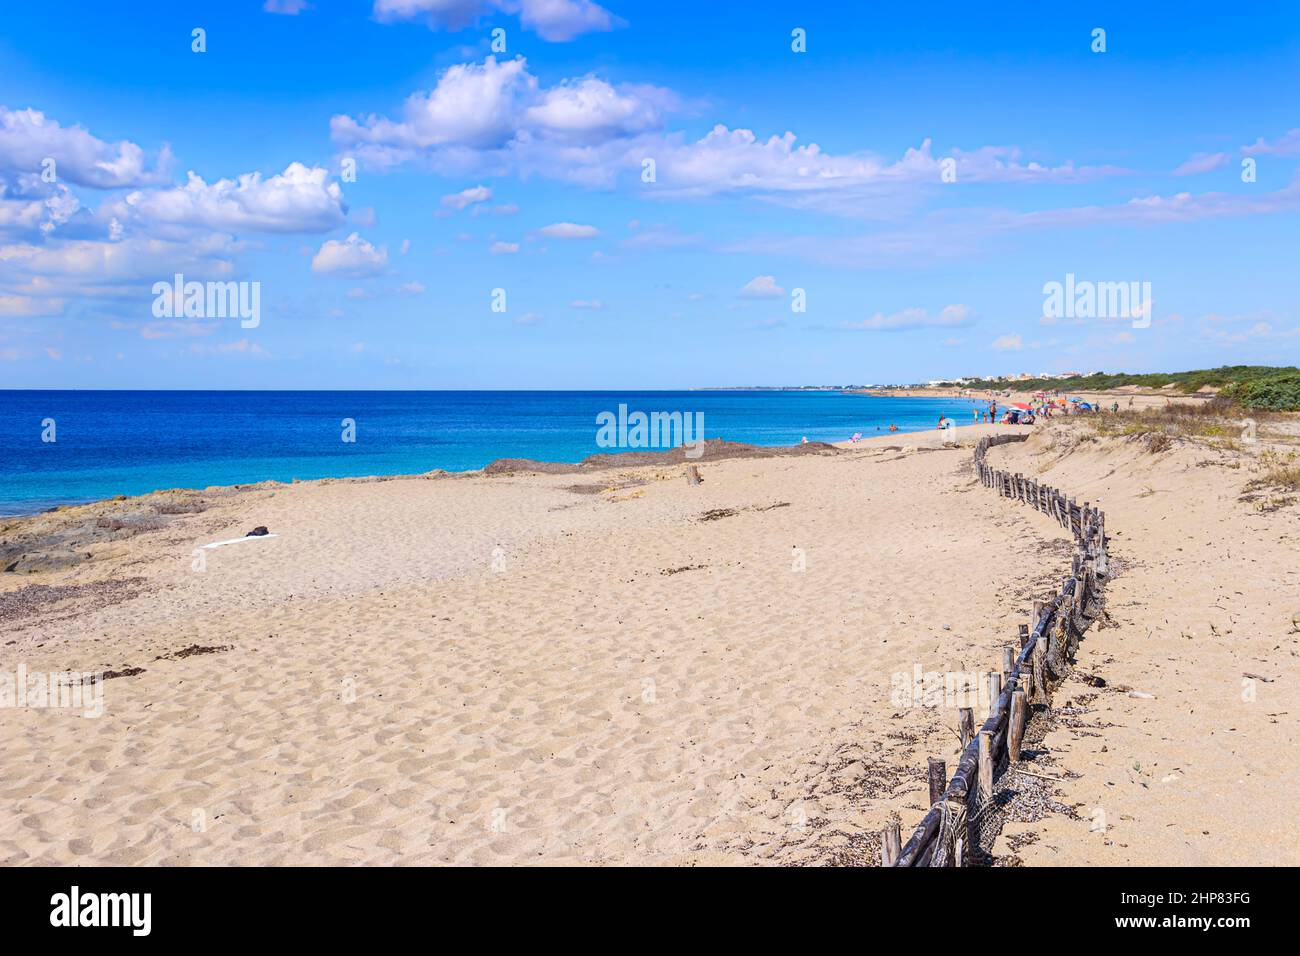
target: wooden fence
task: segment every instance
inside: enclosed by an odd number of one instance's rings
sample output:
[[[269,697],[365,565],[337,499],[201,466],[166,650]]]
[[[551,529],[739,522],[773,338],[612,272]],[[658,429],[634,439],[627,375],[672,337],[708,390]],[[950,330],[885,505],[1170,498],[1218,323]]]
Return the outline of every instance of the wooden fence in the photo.
[[[972,708],[958,711],[962,750],[951,780],[947,780],[945,762],[931,757],[928,765],[930,809],[905,845],[900,846],[901,834],[897,821],[882,833],[882,863],[887,866],[965,866],[974,861],[980,835],[994,814],[994,781],[1019,761],[1022,740],[1032,707],[1049,708],[1052,687],[1066,675],[1079,640],[1099,607],[1100,587],[1108,573],[1104,512],[1072,500],[1059,490],[1020,475],[992,468],[984,461],[989,447],[1026,440],[1029,435],[999,435],[980,439],[973,457],[980,482],[1001,496],[1018,500],[1050,516],[1072,533],[1076,547],[1070,570],[1058,594],[1047,603],[1035,601],[1029,624],[1019,625],[1019,647],[1005,647],[1001,671],[987,674],[990,712],[976,733]]]

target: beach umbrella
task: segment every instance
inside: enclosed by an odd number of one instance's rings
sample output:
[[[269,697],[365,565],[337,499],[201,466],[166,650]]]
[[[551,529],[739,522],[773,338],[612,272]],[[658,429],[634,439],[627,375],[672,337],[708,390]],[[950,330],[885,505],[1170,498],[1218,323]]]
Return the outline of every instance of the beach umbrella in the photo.
[[[1013,406],[1020,409],[1028,411],[1031,410],[1031,406],[1026,403],[1018,403],[1013,403]]]

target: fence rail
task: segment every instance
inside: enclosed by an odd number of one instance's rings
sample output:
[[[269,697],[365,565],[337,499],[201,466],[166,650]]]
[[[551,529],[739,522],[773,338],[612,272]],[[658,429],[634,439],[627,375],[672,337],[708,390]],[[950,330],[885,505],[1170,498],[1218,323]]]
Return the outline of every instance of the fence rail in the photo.
[[[1021,744],[1032,706],[1050,708],[1051,688],[1066,675],[1080,639],[1099,608],[1100,588],[1108,572],[1105,514],[1086,501],[1081,505],[1059,490],[1019,474],[993,468],[985,461],[988,448],[1028,439],[1028,435],[998,435],[980,439],[973,457],[979,481],[1002,496],[1020,501],[1051,517],[1070,531],[1076,544],[1069,574],[1058,593],[1048,602],[1035,601],[1029,624],[1019,625],[1019,648],[1010,645],[1004,651],[1001,671],[988,673],[990,712],[977,733],[971,708],[958,711],[962,749],[951,779],[947,780],[945,761],[929,758],[929,811],[902,847],[900,827],[895,821],[882,834],[882,863],[886,866],[964,866],[970,863],[980,835],[993,810],[994,782],[1020,759]]]

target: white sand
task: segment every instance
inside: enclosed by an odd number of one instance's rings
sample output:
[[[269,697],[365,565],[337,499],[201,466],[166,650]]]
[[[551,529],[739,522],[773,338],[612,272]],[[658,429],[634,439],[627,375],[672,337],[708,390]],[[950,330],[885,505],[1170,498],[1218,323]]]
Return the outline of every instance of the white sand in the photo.
[[[937,434],[876,439],[840,456],[727,461],[703,465],[704,485],[688,487],[680,466],[576,476],[521,475],[308,483],[205,497],[213,507],[160,530],[94,548],[98,559],[66,571],[0,577],[0,588],[143,578],[141,594],[118,605],[72,598],[6,624],[0,669],[146,670],[105,682],[107,714],[95,720],[56,710],[1,711],[0,863],[713,863],[876,862],[879,828],[896,812],[907,830],[925,812],[925,757],[956,755],[955,711],[892,703],[893,674],[994,668],[1034,599],[1057,589],[1069,549],[1062,532],[1041,515],[999,499],[972,480],[970,442],[993,427],[961,428],[962,450],[894,451],[892,445],[939,445]],[[1078,452],[1044,477],[1104,500],[1124,573],[1112,586],[1114,627],[1088,635],[1079,668],[1157,695],[1153,701],[1099,694],[1096,737],[1060,732],[1056,766],[1083,774],[1060,788],[1064,802],[1106,808],[1108,834],[1091,833],[1088,818],[1049,817],[1022,856],[1029,862],[1297,862],[1295,823],[1287,813],[1299,702],[1287,600],[1296,598],[1297,509],[1255,518],[1234,496],[1245,475],[1190,463],[1120,462]],[[192,570],[199,545],[240,535],[258,524],[281,536],[254,547],[207,551],[205,571]],[[1243,669],[1275,677],[1249,705],[1238,700]],[[566,487],[644,482],[591,495]],[[1036,468],[1025,447],[994,451]],[[229,649],[176,658],[189,645]],[[699,521],[710,509],[739,509],[735,515]]]

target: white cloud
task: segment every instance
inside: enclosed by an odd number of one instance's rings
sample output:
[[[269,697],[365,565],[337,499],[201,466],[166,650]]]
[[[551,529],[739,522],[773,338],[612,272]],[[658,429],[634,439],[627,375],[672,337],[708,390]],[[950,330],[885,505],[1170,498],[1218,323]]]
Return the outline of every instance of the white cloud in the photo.
[[[602,7],[589,0],[519,0],[521,25],[537,33],[541,38],[553,42],[563,42],[587,32],[609,31],[622,22]]]
[[[490,188],[480,185],[452,194],[443,196],[440,203],[445,207],[457,210],[462,210],[471,205],[488,201],[492,195]]]
[[[266,0],[262,8],[265,12],[284,15],[295,16],[304,10],[310,8],[310,4],[303,0]]]
[[[59,181],[99,189],[125,188],[149,185],[166,181],[171,152],[164,146],[151,162],[142,147],[126,140],[110,143],[100,140],[79,126],[64,127],[41,112],[33,109],[13,110],[0,106],[0,176],[39,176],[48,157],[55,160],[54,170]]]
[[[1300,155],[1300,128],[1290,130],[1277,139],[1270,142],[1259,137],[1254,144],[1242,147],[1242,152],[1247,155],[1268,154],[1283,156],[1291,156]]]
[[[550,42],[564,42],[584,33],[610,30],[622,23],[607,10],[590,0],[374,0],[374,17],[381,22],[421,19],[432,29],[459,30],[494,12],[518,13],[522,26]]]
[[[599,231],[595,226],[566,222],[560,222],[545,226],[538,230],[539,234],[546,237],[564,240],[593,238],[599,235]]]
[[[603,309],[603,302],[597,298],[592,300],[574,300],[569,303],[572,308],[584,310],[599,310]]]
[[[556,86],[541,92],[538,102],[524,110],[521,119],[522,129],[539,131],[556,139],[579,145],[592,145],[658,128],[660,124],[660,108],[668,97],[653,87],[627,87],[621,92],[606,82],[590,75],[574,80],[566,80]]]
[[[926,309],[913,307],[888,315],[878,312],[870,318],[858,322],[846,323],[845,328],[866,330],[899,331],[919,328],[956,327],[968,325],[975,321],[974,312],[964,305],[958,304],[951,304],[944,307],[937,315],[931,316]]]
[[[514,243],[498,241],[492,243],[489,249],[490,254],[495,255],[514,254],[518,252],[520,247],[518,243]]]
[[[264,178],[260,172],[243,174],[234,179],[220,179],[210,184],[191,171],[185,187],[133,192],[116,209],[129,216],[153,223],[237,232],[250,230],[277,233],[300,232],[323,232],[344,224],[347,210],[339,184],[327,181],[327,170],[293,162],[280,174]]]
[[[523,57],[498,63],[491,55],[481,64],[456,64],[445,71],[432,91],[410,95],[403,106],[403,119],[397,122],[371,115],[359,123],[347,116],[335,115],[331,120],[331,135],[338,144],[375,147],[363,156],[381,164],[411,158],[421,150],[452,146],[485,149],[501,148],[514,137],[523,102],[534,96],[538,82],[527,71]]]
[[[760,275],[752,279],[741,288],[738,294],[743,298],[755,299],[772,298],[778,298],[784,295],[785,290],[777,284],[773,275]]]
[[[183,272],[187,278],[202,279],[227,278],[233,271],[231,256],[240,248],[228,235],[209,235],[185,242],[139,237],[126,238],[118,242],[103,242],[91,240],[72,240],[53,245],[15,244],[0,247],[0,284],[49,276],[52,283],[43,294],[62,295],[69,287],[79,287],[82,293],[97,285],[168,279],[176,272]]]
[[[412,94],[405,100],[399,120],[373,115],[357,119],[341,114],[330,118],[331,137],[338,146],[352,152],[369,165],[381,168],[416,161],[427,161],[442,169],[483,168],[485,158],[492,158],[505,170],[539,170],[560,179],[606,180],[616,171],[608,166],[625,166],[629,160],[620,154],[630,139],[660,126],[662,113],[676,105],[676,97],[665,89],[643,85],[616,86],[590,75],[543,88],[522,57],[501,61],[489,55],[482,63],[456,64],[443,72],[432,90]]]
[[[0,316],[13,317],[31,317],[56,315],[61,314],[66,306],[66,299],[44,298],[36,298],[28,296],[0,294]]]
[[[1018,351],[1023,348],[1022,339],[1019,334],[1007,334],[998,337],[991,343],[991,347],[995,350],[1000,351]]]
[[[647,158],[656,163],[656,179],[647,194],[661,198],[744,192],[795,207],[814,207],[842,215],[877,217],[907,210],[942,187],[943,162],[951,159],[958,183],[1079,182],[1126,171],[1112,166],[1078,167],[1069,162],[1051,166],[1023,159],[1016,146],[987,146],[936,158],[929,139],[892,161],[864,151],[839,155],[824,152],[816,143],[800,144],[792,131],[762,139],[751,130],[717,124],[698,141],[663,131],[663,116],[680,108],[680,97],[667,89],[645,85],[614,85],[592,74],[543,86],[520,57],[500,62],[490,56],[481,63],[460,64],[445,70],[432,91],[415,93],[406,100],[400,118],[335,116],[330,120],[333,142],[374,167],[423,162],[443,172],[541,175],[594,187],[610,187],[621,178],[637,184]]]
[[[1172,171],[1172,175],[1177,176],[1192,175],[1211,171],[1221,168],[1228,163],[1228,154],[1220,152],[1212,154],[1200,153],[1195,154]]]
[[[387,268],[387,247],[375,247],[369,242],[360,238],[359,233],[352,233],[343,241],[327,240],[312,259],[311,268],[315,273],[352,277],[366,277],[380,274]]]
[[[1092,226],[1143,226],[1295,212],[1300,210],[1300,176],[1290,184],[1273,192],[1208,193],[1141,196],[1108,205],[1078,206],[1026,211],[987,208],[942,210],[912,219],[902,226],[859,235],[800,235],[787,232],[749,237],[715,246],[720,251],[756,256],[797,256],[849,268],[885,268],[986,255],[997,239],[1035,230],[1082,228]]]

